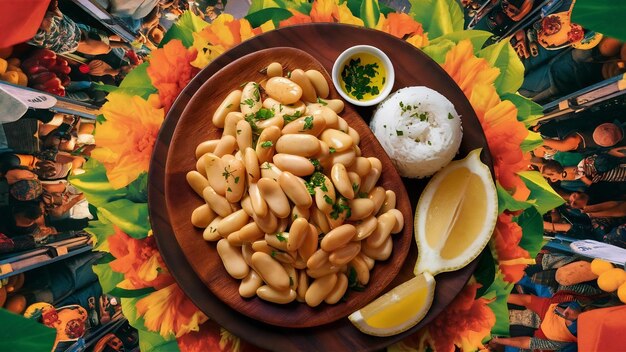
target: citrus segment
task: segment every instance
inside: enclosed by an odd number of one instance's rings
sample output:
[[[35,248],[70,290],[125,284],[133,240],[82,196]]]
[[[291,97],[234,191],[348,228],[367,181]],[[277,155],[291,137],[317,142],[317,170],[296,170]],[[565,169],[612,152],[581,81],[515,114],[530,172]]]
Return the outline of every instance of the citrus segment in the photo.
[[[427,185],[418,202],[415,218],[415,236],[418,248],[418,258],[415,269],[415,274],[427,272],[433,275],[441,272],[457,270],[466,265],[478,256],[489,240],[494,229],[497,217],[497,194],[489,168],[480,161],[480,149],[475,149],[464,159],[452,162],[436,174]]]
[[[377,336],[391,336],[402,332],[414,326],[422,320],[428,311],[434,298],[435,282],[434,278],[428,272],[415,277],[408,281],[401,284],[349,316],[350,321],[360,330],[367,334]]]

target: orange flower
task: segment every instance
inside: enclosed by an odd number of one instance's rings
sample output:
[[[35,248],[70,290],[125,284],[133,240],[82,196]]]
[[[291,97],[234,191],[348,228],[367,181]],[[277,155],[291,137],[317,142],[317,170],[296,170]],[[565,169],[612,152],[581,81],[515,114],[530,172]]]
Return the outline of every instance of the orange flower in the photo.
[[[300,24],[311,23],[312,21],[311,17],[293,9],[287,9],[292,13],[292,17],[286,19],[279,22],[279,27],[284,27],[292,25]]]
[[[413,19],[412,17],[404,13],[389,13],[385,21],[383,22],[381,30],[394,36],[398,38],[404,39],[406,35],[406,37],[417,35],[422,35],[424,32],[421,24]]]
[[[509,101],[501,101],[493,85],[500,72],[498,68],[490,67],[488,62],[484,59],[476,57],[473,52],[473,47],[469,39],[460,42],[447,53],[445,62],[442,66],[460,87],[468,98],[476,113],[485,134],[494,162],[494,169],[496,178],[505,189],[513,192],[513,196],[519,200],[526,200],[531,193],[516,172],[526,170],[530,157],[521,150],[520,145],[529,133],[522,122],[517,121],[517,108]]]
[[[425,350],[427,345],[432,349],[439,352],[453,352],[458,348],[462,351],[472,351],[485,348],[481,341],[490,334],[491,329],[495,324],[495,314],[488,306],[489,300],[482,298],[475,299],[476,291],[482,286],[476,283],[467,285],[448,307],[423,329],[394,346],[394,350],[404,351]]]
[[[158,132],[164,118],[164,109],[156,109],[149,103],[138,96],[131,96],[113,92],[107,96],[108,102],[103,105],[101,112],[107,120],[98,127],[98,146],[92,153],[92,157],[101,162],[105,166],[107,176],[112,187],[116,189],[126,186],[149,168],[150,158]]]
[[[524,270],[528,264],[534,263],[534,259],[530,258],[530,254],[525,250],[519,246],[520,241],[522,237],[522,229],[517,223],[513,222],[513,214],[504,213],[499,215],[492,241],[494,245],[498,263],[500,269],[504,275],[504,280],[508,282],[517,282],[524,276]]]
[[[143,239],[138,239],[132,238],[120,230],[119,228],[115,227],[115,233],[107,238],[110,252],[116,259],[109,263],[112,270],[124,274],[125,282],[120,285],[128,289],[138,289],[148,287],[153,287],[159,289],[173,283],[173,279],[169,274],[155,243],[154,237],[150,236]]]
[[[177,96],[198,71],[190,64],[197,56],[197,52],[195,48],[188,49],[183,46],[181,40],[173,40],[151,53],[150,64],[147,71],[154,87],[158,89],[160,100],[167,112]]]
[[[335,0],[317,0],[313,2],[312,7],[310,12],[310,16],[313,22],[334,22],[332,16],[334,12],[336,12],[337,5]]]
[[[173,334],[177,337],[179,337],[190,332],[199,330],[199,325],[205,322],[208,318],[205,314],[200,311],[185,295],[178,285],[174,283],[166,287],[154,292],[139,300],[136,305],[138,316],[144,318],[146,328],[150,331],[157,332],[164,337],[168,337]]]
[[[343,3],[343,4],[336,6],[333,12],[333,17],[340,23],[349,24],[359,26],[365,26],[363,20],[353,15],[349,8],[348,9],[347,3]]]

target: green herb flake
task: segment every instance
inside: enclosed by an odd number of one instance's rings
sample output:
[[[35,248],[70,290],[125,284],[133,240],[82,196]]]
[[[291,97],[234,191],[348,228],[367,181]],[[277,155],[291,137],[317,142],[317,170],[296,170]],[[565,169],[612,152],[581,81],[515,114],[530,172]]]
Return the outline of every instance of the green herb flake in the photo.
[[[397,130],[396,131],[396,135],[399,136],[403,136],[403,131]]]
[[[356,183],[353,183],[352,186],[353,191],[355,192],[359,189],[360,185]]]
[[[318,103],[324,106],[326,106],[329,104],[326,101],[318,97],[317,99],[317,103]]]
[[[222,175],[227,181],[228,177],[232,176],[232,171],[227,167],[225,167],[223,172]]]
[[[288,78],[292,78],[291,77],[292,72],[291,71],[287,71],[286,77]]]
[[[229,104],[224,108],[229,109],[231,108],[233,104],[231,103]]]
[[[454,116],[450,113],[448,113],[448,119],[454,119]]]
[[[273,146],[273,142],[269,141],[264,141],[266,142],[261,143],[261,147],[265,148],[269,148]]]
[[[327,204],[332,204],[330,205],[334,204],[334,203],[331,197],[327,195],[324,195],[324,199]]]
[[[348,201],[345,197],[341,196],[337,199],[337,200],[333,205],[333,209],[329,215],[334,220],[338,219],[340,214],[345,213],[344,218],[345,219],[349,218],[351,215],[351,209],[349,206]]]
[[[249,99],[245,99],[240,105],[246,105],[250,108],[251,108],[255,105],[255,101],[251,98],[247,98]]]
[[[240,179],[240,177],[238,176],[234,178],[235,185],[236,184],[238,184]]]
[[[273,250],[272,252],[271,250],[271,254],[270,254],[272,258],[275,258],[278,254],[278,252]]]
[[[313,118],[312,116],[308,116],[304,118],[304,121],[303,130],[309,130],[313,128]]]
[[[290,276],[289,275],[289,280],[290,284],[288,285],[293,286],[294,286],[294,281],[292,277]]]
[[[254,88],[253,93],[254,98],[258,103],[260,100],[260,91],[259,84],[257,83],[253,83]]]
[[[429,145],[432,145],[431,141],[427,141],[428,146]]]
[[[238,129],[237,131],[236,129],[236,134],[239,135],[241,134],[242,130]]]
[[[309,159],[309,161],[313,164],[315,171],[322,172],[323,172],[323,167],[321,165],[319,160],[317,159]]]
[[[329,153],[331,153],[331,154],[336,152],[336,149],[332,147],[329,147]]]
[[[232,190],[229,186],[227,189],[227,192],[232,192]]]
[[[368,198],[369,196],[369,194],[365,192],[361,192],[357,194],[358,198]]]
[[[266,120],[275,116],[274,112],[271,110],[265,108],[261,108],[260,110],[255,113],[255,118],[259,120]]]
[[[301,111],[297,111],[293,114],[287,114],[283,115],[283,119],[285,124],[287,124],[301,117]]]
[[[287,242],[287,238],[283,235],[281,234],[283,233],[277,233],[276,235],[277,239],[281,242]]]
[[[360,58],[353,59],[351,58],[347,64],[342,67],[341,77],[345,85],[347,93],[359,100],[363,99],[366,94],[370,94],[374,96],[379,95],[379,87],[371,85],[373,78],[380,73],[378,71],[379,66],[375,63],[371,64],[362,65]]]

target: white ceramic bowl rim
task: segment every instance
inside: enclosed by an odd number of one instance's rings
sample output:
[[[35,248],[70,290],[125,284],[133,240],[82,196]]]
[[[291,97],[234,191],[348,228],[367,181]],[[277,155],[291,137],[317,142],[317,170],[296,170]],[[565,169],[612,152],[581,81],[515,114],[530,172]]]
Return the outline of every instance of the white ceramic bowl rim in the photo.
[[[390,94],[395,81],[395,73],[392,62],[384,52],[378,48],[368,45],[357,45],[347,49],[340,54],[335,61],[332,70],[332,80],[336,89],[342,97],[350,103],[359,106],[370,106],[378,104]],[[383,89],[377,97],[373,99],[365,101],[359,101],[349,96],[342,88],[339,82],[340,72],[344,62],[351,56],[361,52],[371,54],[381,59],[387,73],[387,77],[385,79],[385,84]]]

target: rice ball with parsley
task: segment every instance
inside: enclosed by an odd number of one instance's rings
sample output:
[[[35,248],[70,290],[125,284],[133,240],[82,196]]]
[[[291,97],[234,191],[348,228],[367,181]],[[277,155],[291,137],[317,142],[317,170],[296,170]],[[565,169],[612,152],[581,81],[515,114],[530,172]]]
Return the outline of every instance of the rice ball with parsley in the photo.
[[[370,122],[370,127],[377,138],[395,165],[401,176],[412,178],[421,178],[430,176],[448,164],[455,156],[459,148],[462,138],[462,131],[461,120],[452,103],[437,91],[421,86],[403,88],[395,92],[379,105]]]

